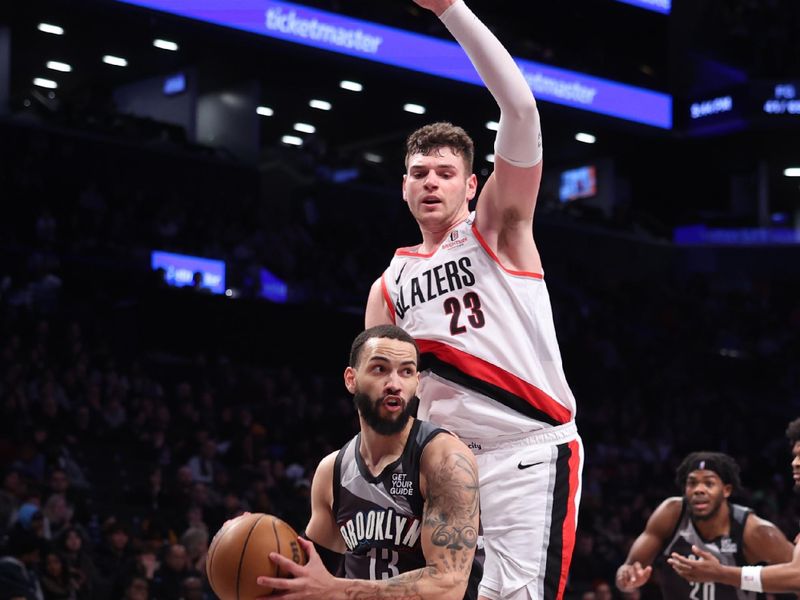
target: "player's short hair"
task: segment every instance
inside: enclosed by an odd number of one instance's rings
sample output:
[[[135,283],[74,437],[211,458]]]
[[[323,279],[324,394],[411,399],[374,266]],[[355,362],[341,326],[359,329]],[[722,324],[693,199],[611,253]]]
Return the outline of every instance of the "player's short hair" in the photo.
[[[734,459],[728,455],[720,452],[699,451],[693,452],[686,456],[676,470],[676,484],[681,490],[685,487],[687,478],[690,472],[697,470],[709,470],[715,472],[720,478],[724,484],[732,486],[732,495],[741,489],[740,468]]]
[[[409,157],[416,154],[428,155],[440,148],[450,148],[454,154],[462,157],[468,174],[472,174],[474,155],[474,142],[464,129],[449,122],[436,122],[422,127],[410,134],[406,141],[406,155],[405,162],[407,167]]]
[[[786,430],[786,436],[792,446],[793,446],[800,441],[800,418],[797,418],[789,423]]]
[[[395,325],[387,324],[375,326],[367,329],[360,333],[354,340],[351,347],[349,366],[354,368],[358,366],[361,356],[361,352],[365,343],[370,339],[375,338],[383,338],[394,339],[410,343],[415,348],[416,361],[419,366],[420,358],[419,349],[414,338],[402,328]]]

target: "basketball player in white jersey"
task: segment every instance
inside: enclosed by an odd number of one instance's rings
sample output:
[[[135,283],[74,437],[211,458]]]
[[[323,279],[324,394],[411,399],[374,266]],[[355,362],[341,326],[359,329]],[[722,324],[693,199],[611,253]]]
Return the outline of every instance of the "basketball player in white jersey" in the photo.
[[[742,566],[730,566],[722,564],[714,555],[695,546],[691,547],[694,554],[691,558],[674,553],[668,561],[675,571],[689,582],[698,583],[712,583],[716,582],[740,588],[745,591],[775,593],[791,593],[800,594],[800,534],[796,539],[792,558],[790,562],[765,566],[752,565]],[[792,457],[791,466],[793,475],[795,492],[800,494],[800,418],[789,423],[786,434],[790,444]]]
[[[408,137],[403,196],[420,228],[422,243],[397,251],[387,270],[372,286],[366,308],[366,327],[395,322],[415,337],[422,353],[419,417],[456,432],[477,455],[481,490],[481,520],[486,558],[480,593],[485,600],[555,600],[563,597],[575,539],[583,459],[582,445],[575,426],[575,401],[565,378],[540,259],[532,232],[534,211],[542,174],[542,148],[538,108],[528,83],[505,48],[461,0],[413,0],[436,14],[467,54],[500,108],[499,130],[496,137],[494,170],[480,192],[473,214],[467,205],[477,194],[477,177],[472,173],[473,143],[464,130],[447,123],[434,123],[413,133]]]

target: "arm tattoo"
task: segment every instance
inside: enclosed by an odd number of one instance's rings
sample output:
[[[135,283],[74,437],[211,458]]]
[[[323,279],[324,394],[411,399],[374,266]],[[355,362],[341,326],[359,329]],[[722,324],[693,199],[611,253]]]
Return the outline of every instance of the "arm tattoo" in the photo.
[[[428,566],[423,568],[401,574],[385,581],[387,586],[386,589],[365,590],[359,589],[356,585],[345,590],[348,600],[423,600],[422,594],[418,587],[418,582],[422,579],[431,571],[436,570]]]
[[[479,512],[479,483],[477,470],[466,456],[458,453],[450,457],[428,476],[428,496],[423,519],[425,525],[432,527],[431,541],[435,547],[441,548],[444,567],[448,572],[455,571],[468,573],[471,567],[470,552],[477,544],[478,532],[473,523],[475,517]]]

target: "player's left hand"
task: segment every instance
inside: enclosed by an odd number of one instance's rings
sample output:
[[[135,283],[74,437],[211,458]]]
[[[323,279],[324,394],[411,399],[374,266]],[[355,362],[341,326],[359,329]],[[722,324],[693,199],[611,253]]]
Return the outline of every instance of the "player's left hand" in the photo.
[[[693,582],[713,582],[718,580],[720,562],[714,555],[693,545],[691,550],[698,558],[690,558],[673,552],[667,561],[679,575],[688,581]]]
[[[276,595],[285,600],[314,599],[325,600],[329,598],[336,581],[335,577],[328,572],[315,548],[313,543],[299,536],[298,541],[309,559],[305,565],[298,565],[290,559],[275,552],[270,553],[270,559],[283,571],[291,574],[291,578],[270,577],[262,576],[257,578],[257,584],[274,589],[273,596],[263,596],[255,600],[269,600]]]

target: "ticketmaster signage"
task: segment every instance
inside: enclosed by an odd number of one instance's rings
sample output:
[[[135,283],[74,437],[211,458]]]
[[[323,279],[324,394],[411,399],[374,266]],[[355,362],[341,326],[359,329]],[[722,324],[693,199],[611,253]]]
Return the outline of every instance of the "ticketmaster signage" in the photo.
[[[664,14],[669,14],[671,10],[671,0],[618,0],[618,1]]]
[[[130,4],[158,10],[301,44],[468,83],[482,85],[481,80],[466,56],[456,43],[293,4],[271,0],[193,0],[117,0]],[[538,99],[665,129],[672,128],[672,99],[669,95],[520,59],[516,60]]]

